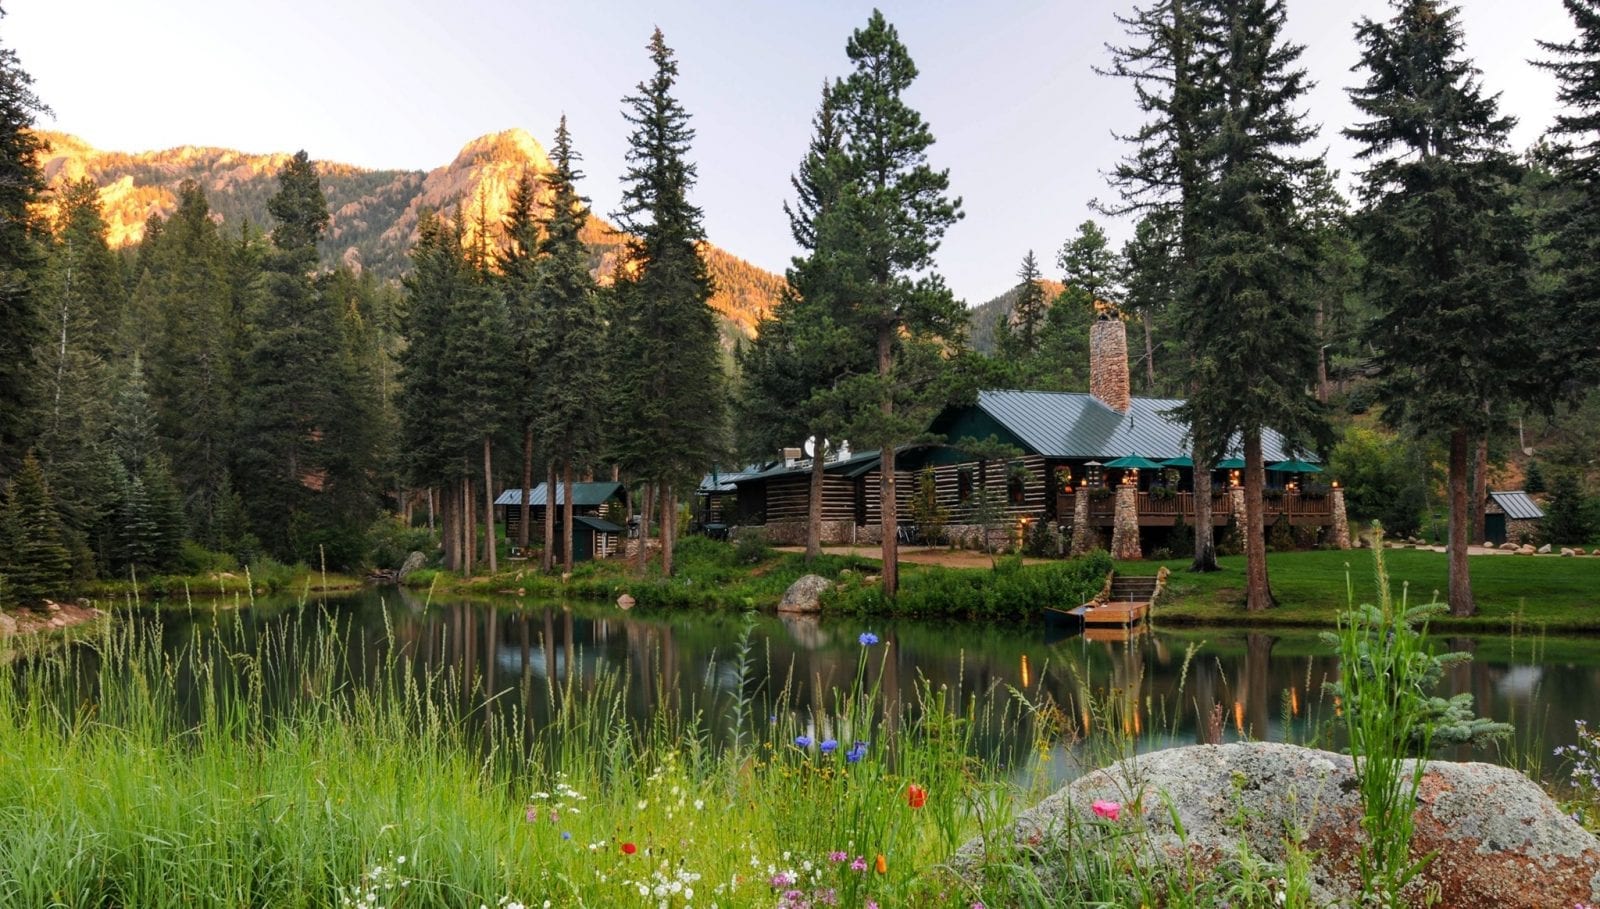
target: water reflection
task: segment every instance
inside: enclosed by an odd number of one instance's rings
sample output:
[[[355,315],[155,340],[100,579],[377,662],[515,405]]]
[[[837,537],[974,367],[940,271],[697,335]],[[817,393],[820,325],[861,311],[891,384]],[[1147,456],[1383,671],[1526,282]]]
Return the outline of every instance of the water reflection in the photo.
[[[993,627],[905,621],[758,616],[750,633],[751,667],[741,676],[737,650],[745,618],[729,614],[624,612],[604,606],[492,602],[424,603],[406,591],[386,591],[304,607],[269,604],[257,609],[160,613],[163,647],[173,654],[190,647],[268,648],[279,676],[264,685],[270,699],[282,701],[383,684],[382,666],[397,656],[409,660],[413,677],[445,678],[462,711],[492,729],[490,718],[512,716],[534,728],[547,722],[566,697],[586,695],[619,678],[627,715],[640,724],[663,709],[700,717],[713,740],[727,735],[727,712],[741,695],[763,712],[779,702],[803,725],[822,720],[862,669],[859,632],[873,630],[884,643],[868,650],[867,679],[881,683],[881,701],[891,715],[917,700],[918,686],[946,691],[971,712],[977,757],[1066,779],[1104,756],[1080,738],[1088,727],[1120,729],[1142,749],[1246,739],[1336,744],[1326,733],[1336,708],[1323,685],[1336,675],[1337,664],[1317,634],[1223,630],[1151,633],[1113,642],[1068,638],[1047,644],[1042,627]],[[1581,640],[1455,637],[1436,642],[1444,649],[1472,652],[1475,661],[1448,670],[1441,694],[1472,693],[1483,715],[1518,727],[1513,753],[1547,756],[1555,745],[1571,742],[1573,720],[1594,715],[1600,684],[1600,644]],[[301,652],[320,624],[340,627],[350,649],[340,678],[319,677]],[[180,695],[198,686],[239,683],[190,673],[180,679]],[[1507,760],[1507,754],[1459,749],[1447,755],[1456,759]],[[1039,766],[1035,736],[1051,733],[1050,761]],[[243,674],[251,664],[223,659],[218,665]],[[82,679],[85,700],[93,698],[92,678]]]

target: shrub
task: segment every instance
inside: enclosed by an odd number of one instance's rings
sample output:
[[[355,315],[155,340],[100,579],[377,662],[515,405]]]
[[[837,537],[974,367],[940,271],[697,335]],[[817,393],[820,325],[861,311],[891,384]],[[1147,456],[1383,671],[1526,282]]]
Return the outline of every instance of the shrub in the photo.
[[[185,540],[181,545],[178,568],[183,573],[192,575],[219,572],[234,572],[240,567],[237,559],[229,553],[209,550],[195,541]]]
[[[1035,618],[1044,606],[1077,606],[1097,593],[1113,565],[1109,555],[1101,550],[1078,558],[1040,565],[1023,565],[1019,557],[1001,558],[993,571],[980,571],[932,568],[905,575],[897,598],[890,604],[877,586],[841,590],[824,599],[826,607],[843,611],[892,613],[922,617],[965,618],[996,620],[1026,620]]]
[[[1291,524],[1286,515],[1280,515],[1269,530],[1267,543],[1271,551],[1280,552],[1293,551],[1296,547],[1295,540]]]
[[[369,528],[367,535],[368,562],[372,567],[387,568],[399,568],[412,551],[420,551],[431,558],[438,548],[438,535],[424,527],[406,527],[390,517],[382,517]]]
[[[737,563],[745,565],[756,564],[770,557],[773,551],[768,542],[764,528],[754,527],[745,527],[738,530],[734,537],[734,558]]]

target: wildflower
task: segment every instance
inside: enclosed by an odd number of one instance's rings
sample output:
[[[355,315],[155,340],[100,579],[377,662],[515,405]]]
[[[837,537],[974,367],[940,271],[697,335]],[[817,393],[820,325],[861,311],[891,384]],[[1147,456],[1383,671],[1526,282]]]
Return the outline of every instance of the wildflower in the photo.
[[[1121,804],[1117,802],[1097,799],[1092,803],[1092,810],[1095,815],[1113,821],[1118,820],[1121,808]]]
[[[637,846],[632,842],[624,842],[621,846],[621,851],[626,855],[634,855],[637,851]]]
[[[819,746],[821,751],[826,754],[830,754],[838,748],[839,743],[835,740],[830,738],[823,741]]]
[[[906,795],[908,806],[912,809],[920,809],[925,805],[927,798],[927,793],[925,789],[917,784],[913,783],[908,785]]]
[[[887,874],[887,865],[886,856],[880,853],[876,856],[875,865],[875,869],[878,874]]]
[[[867,743],[863,741],[857,740],[852,747],[846,754],[846,759],[848,763],[855,763],[860,761],[864,756],[866,752]]]
[[[798,748],[807,749],[814,743],[812,737],[805,735],[800,735],[795,738],[794,743]]]
[[[828,856],[830,861],[836,863],[842,863],[848,859],[848,853],[841,851],[831,851]]]
[[[570,841],[572,837],[571,832],[563,831],[561,835],[562,840],[566,841]]]
[[[871,632],[863,632],[859,637],[859,643],[863,646],[870,646],[878,644],[880,640],[879,636]]]
[[[859,856],[851,862],[850,866],[851,870],[858,872],[863,872],[866,870],[867,866],[864,856]]]
[[[526,811],[525,816],[525,820],[529,823],[533,823],[537,822],[539,816],[539,812],[538,808],[534,806],[530,806]]]

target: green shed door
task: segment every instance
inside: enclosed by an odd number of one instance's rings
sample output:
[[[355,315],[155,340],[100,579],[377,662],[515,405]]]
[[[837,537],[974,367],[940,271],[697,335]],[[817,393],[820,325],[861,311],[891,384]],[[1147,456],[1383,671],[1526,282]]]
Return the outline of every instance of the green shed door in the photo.
[[[1497,545],[1506,542],[1507,538],[1506,525],[1506,519],[1504,514],[1486,514],[1485,519],[1485,535],[1488,541]]]

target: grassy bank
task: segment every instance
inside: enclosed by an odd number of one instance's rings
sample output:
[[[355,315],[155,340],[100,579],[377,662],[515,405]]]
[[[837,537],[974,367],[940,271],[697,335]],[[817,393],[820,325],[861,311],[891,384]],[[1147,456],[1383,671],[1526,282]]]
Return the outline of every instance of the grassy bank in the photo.
[[[808,573],[834,580],[836,587],[823,601],[824,609],[842,613],[989,620],[1015,620],[1035,617],[1043,606],[1082,601],[1100,589],[1111,562],[1102,553],[1076,560],[1024,564],[1018,559],[1002,559],[996,568],[959,569],[903,564],[900,595],[888,601],[874,578],[881,562],[854,555],[826,554],[809,563],[802,554],[746,547],[696,537],[683,540],[675,553],[675,577],[637,576],[632,565],[615,559],[581,563],[566,580],[524,564],[492,576],[466,578],[440,571],[419,572],[406,583],[442,595],[511,593],[534,598],[610,602],[627,593],[640,608],[696,608],[718,610],[769,609],[775,607],[793,582]]]
[[[1331,627],[1350,600],[1352,582],[1358,595],[1372,586],[1373,556],[1372,550],[1317,551],[1271,553],[1268,558],[1269,575],[1278,607],[1258,614],[1244,611],[1244,557],[1232,556],[1219,559],[1222,571],[1204,574],[1189,573],[1187,561],[1118,563],[1117,570],[1135,575],[1153,575],[1163,564],[1171,569],[1167,596],[1160,605],[1159,620],[1163,625],[1200,624],[1240,626],[1286,626]],[[1471,558],[1470,569],[1480,614],[1469,619],[1440,615],[1430,623],[1436,630],[1507,632],[1544,630],[1554,633],[1600,633],[1600,559],[1545,557],[1484,556]],[[1415,550],[1389,550],[1384,553],[1392,586],[1398,596],[1404,585],[1413,604],[1427,601],[1446,588],[1447,566],[1444,553]]]
[[[157,601],[259,595],[282,592],[303,594],[361,589],[365,583],[362,577],[311,569],[303,565],[289,566],[276,563],[265,563],[233,571],[207,571],[188,574],[164,574],[95,581],[88,584],[81,595],[89,599],[119,603],[136,599],[148,603]]]

